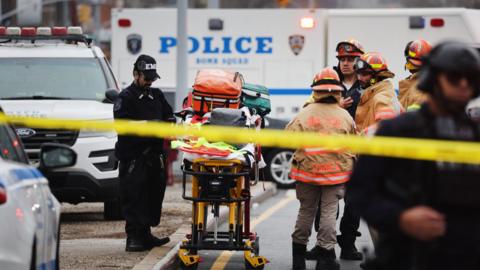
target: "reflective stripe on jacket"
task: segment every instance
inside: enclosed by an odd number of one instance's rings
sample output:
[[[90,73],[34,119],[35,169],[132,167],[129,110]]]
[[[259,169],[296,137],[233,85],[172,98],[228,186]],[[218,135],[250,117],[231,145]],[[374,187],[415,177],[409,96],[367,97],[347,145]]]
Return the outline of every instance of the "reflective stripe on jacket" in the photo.
[[[347,182],[353,166],[353,155],[340,149],[327,149],[320,147],[307,148],[297,149],[294,154],[290,176],[294,180],[317,185],[332,185],[341,184]],[[300,132],[317,132],[321,134],[355,134],[354,121],[347,111],[340,107],[338,103],[332,104],[314,102],[306,105],[292,121],[287,125],[286,130]]]

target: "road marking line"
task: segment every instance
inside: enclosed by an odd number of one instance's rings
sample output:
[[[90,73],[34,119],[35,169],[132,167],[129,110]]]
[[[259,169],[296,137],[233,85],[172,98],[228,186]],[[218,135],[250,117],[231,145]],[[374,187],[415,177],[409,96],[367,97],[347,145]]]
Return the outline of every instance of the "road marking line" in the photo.
[[[280,201],[265,211],[258,217],[251,221],[251,231],[259,224],[266,220],[289,203],[295,199],[295,196],[288,194]],[[233,251],[223,251],[215,261],[210,270],[223,270],[226,266],[234,253]]]

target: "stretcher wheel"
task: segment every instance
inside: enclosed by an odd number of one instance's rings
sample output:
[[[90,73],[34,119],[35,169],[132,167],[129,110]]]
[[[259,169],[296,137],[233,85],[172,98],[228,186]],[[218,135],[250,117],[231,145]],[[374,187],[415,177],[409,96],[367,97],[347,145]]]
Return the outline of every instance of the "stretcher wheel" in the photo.
[[[184,270],[196,270],[198,267],[198,263],[194,264],[187,266],[183,264],[181,264],[181,269]]]
[[[253,253],[257,256],[259,256],[260,252],[260,238],[261,237],[257,236],[255,242],[252,243]]]
[[[259,270],[264,269],[264,266],[266,265],[262,265],[257,267],[252,266],[246,259],[245,262],[245,269],[248,270]]]

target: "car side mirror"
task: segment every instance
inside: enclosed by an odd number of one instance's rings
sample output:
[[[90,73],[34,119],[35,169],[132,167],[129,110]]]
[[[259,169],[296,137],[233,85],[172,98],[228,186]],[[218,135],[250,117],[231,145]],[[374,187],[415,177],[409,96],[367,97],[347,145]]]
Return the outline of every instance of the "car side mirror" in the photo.
[[[119,93],[117,89],[110,89],[105,92],[105,98],[103,102],[108,103],[115,103],[119,96]]]
[[[69,167],[75,165],[77,160],[77,155],[72,149],[67,146],[60,144],[50,143],[46,143],[42,145],[40,152],[40,162],[39,169],[43,172],[48,171],[53,169]]]

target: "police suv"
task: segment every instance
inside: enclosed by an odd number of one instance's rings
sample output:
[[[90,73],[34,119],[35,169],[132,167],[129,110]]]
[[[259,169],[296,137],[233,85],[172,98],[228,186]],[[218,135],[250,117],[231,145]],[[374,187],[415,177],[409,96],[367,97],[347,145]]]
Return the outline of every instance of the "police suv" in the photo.
[[[28,164],[28,160],[18,137],[10,126],[0,125],[0,255],[0,269],[58,269],[60,213],[60,205],[49,189],[48,181],[38,169]],[[41,148],[39,169],[48,174],[51,169],[74,165],[76,159],[75,152],[63,145],[46,144]]]
[[[105,93],[119,92],[119,88],[109,65],[101,49],[91,44],[91,40],[82,34],[82,29],[78,27],[40,27],[36,28],[0,27],[0,104],[8,115],[43,118],[52,118],[113,121],[113,106]],[[88,130],[37,129],[28,127],[16,126],[16,132],[21,138],[31,162],[38,162],[41,144],[51,142],[60,143],[71,147],[79,157],[76,165],[67,169],[57,170],[49,176],[50,187],[55,195],[60,201],[73,203],[101,201],[105,203],[105,218],[120,218],[121,214],[118,196],[118,170],[113,148],[118,136],[113,132],[99,132]]]

